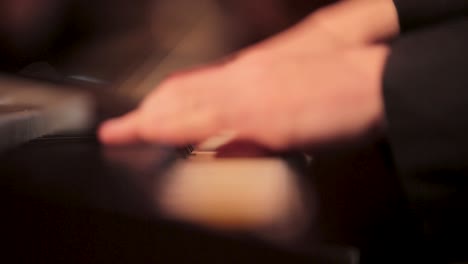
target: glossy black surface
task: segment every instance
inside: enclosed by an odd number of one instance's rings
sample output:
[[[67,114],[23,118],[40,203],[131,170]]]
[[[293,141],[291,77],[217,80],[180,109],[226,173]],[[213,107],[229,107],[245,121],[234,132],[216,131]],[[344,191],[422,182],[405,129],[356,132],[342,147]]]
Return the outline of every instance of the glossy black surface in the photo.
[[[355,252],[345,247],[338,248],[325,247],[315,243],[296,245],[291,244],[279,245],[258,240],[247,234],[220,233],[186,224],[165,220],[160,216],[154,201],[158,180],[164,176],[164,172],[181,153],[173,149],[155,146],[143,146],[128,148],[103,148],[93,137],[51,137],[37,140],[6,153],[0,157],[0,196],[2,215],[0,222],[4,254],[2,258],[25,263],[189,263],[197,262],[210,263],[311,263],[352,263],[356,258]]]

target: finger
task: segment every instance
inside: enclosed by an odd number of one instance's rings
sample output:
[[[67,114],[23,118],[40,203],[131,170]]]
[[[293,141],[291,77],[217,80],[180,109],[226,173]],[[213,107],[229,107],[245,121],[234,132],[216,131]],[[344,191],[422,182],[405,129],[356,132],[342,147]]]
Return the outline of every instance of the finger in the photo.
[[[208,106],[202,106],[198,108],[191,106],[187,106],[183,108],[179,108],[180,111],[167,113],[165,116],[160,116],[157,120],[151,112],[144,112],[139,122],[138,133],[139,138],[149,142],[161,142],[178,145],[197,143],[217,133],[220,127],[220,122],[217,123],[216,112],[207,109]]]
[[[99,138],[103,143],[108,144],[129,144],[138,142],[140,140],[138,136],[138,121],[140,113],[137,111],[133,111],[120,118],[112,119],[105,122],[100,126],[98,133]]]
[[[146,141],[153,142],[161,142],[175,144],[197,143],[216,133],[220,128],[222,124],[220,119],[226,111],[223,111],[219,90],[226,87],[226,83],[225,78],[221,78],[227,75],[224,67],[211,67],[179,75],[175,75],[166,81],[152,94],[150,99],[145,101],[141,109],[142,113],[138,129],[139,137]]]

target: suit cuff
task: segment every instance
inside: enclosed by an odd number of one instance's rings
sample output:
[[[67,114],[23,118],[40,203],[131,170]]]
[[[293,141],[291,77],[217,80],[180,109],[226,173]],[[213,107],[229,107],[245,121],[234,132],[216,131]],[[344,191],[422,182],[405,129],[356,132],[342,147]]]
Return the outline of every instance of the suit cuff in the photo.
[[[424,173],[436,170],[455,170],[466,169],[468,158],[468,57],[467,53],[468,41],[468,19],[459,19],[454,21],[418,31],[397,39],[392,45],[392,50],[385,67],[383,86],[385,112],[388,123],[388,134],[393,151],[396,164],[400,172],[406,174]]]

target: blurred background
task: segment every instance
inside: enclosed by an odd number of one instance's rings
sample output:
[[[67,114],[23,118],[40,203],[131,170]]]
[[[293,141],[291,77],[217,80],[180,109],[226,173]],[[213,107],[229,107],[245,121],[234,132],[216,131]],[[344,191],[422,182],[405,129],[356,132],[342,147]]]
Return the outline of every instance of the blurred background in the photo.
[[[122,0],[0,0],[0,70],[11,73],[18,73],[24,76],[59,81],[66,79],[78,79],[98,83],[112,83],[114,88],[125,95],[140,98],[158,83],[164,77],[175,70],[196,65],[219,58],[242,47],[260,40],[293,24],[313,10],[328,3],[333,0],[296,0],[292,1],[272,0],[240,0],[236,1],[220,0],[142,0],[136,1]]]

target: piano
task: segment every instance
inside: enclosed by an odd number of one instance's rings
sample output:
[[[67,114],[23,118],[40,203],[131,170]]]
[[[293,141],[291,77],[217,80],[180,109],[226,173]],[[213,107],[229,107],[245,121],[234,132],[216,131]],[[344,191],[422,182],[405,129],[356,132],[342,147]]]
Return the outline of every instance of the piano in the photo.
[[[59,51],[45,57],[35,56],[36,62],[20,68],[13,62],[18,54],[8,53],[7,75],[28,79],[27,89],[45,85],[67,90],[66,97],[84,103],[74,107],[83,118],[80,122],[49,130],[31,126],[27,120],[19,131],[26,131],[23,137],[2,148],[0,154],[0,201],[3,211],[1,219],[2,261],[22,263],[199,263],[394,263],[419,257],[420,232],[413,223],[410,211],[384,151],[386,145],[380,141],[364,146],[343,146],[328,152],[314,153],[311,157],[300,151],[273,153],[261,151],[244,142],[226,142],[222,144],[181,149],[170,146],[146,145],[119,147],[105,147],[98,142],[93,131],[97,121],[123,113],[135,106],[140,99],[169,73],[177,69],[199,64],[233,50],[232,42],[224,42],[227,30],[212,25],[232,25],[220,19],[218,7],[211,0],[194,1],[154,1],[142,1],[147,8],[129,8],[127,1],[100,1],[101,6],[85,1],[63,1],[75,7],[75,22],[67,25],[72,29],[79,29],[83,35],[62,34]],[[148,11],[154,9],[154,21],[142,19],[141,12]],[[113,24],[120,13],[126,16],[115,29]],[[0,134],[14,137],[18,133],[6,133],[0,121]],[[167,14],[179,14],[180,22]],[[112,2],[112,12],[107,12],[108,2]],[[47,120],[57,120],[53,116],[43,116]],[[72,132],[63,130],[75,126]]]

